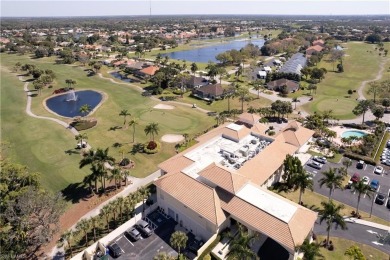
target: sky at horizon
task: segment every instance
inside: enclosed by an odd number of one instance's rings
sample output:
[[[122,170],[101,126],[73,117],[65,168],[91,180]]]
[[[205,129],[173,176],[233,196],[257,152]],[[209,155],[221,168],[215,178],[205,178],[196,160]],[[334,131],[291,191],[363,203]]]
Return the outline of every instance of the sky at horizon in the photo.
[[[377,14],[386,15],[390,15],[390,0],[376,0],[372,1],[364,0],[303,0],[299,1],[289,0],[246,0],[242,1],[224,0],[183,0],[179,1],[163,0],[139,0],[107,1],[85,0],[67,0],[69,1],[55,0],[48,1],[26,0],[22,1],[16,0],[11,1],[1,1],[1,17],[39,17],[102,16],[141,15],[149,15],[151,5],[152,15],[160,15],[223,14],[232,14],[243,15],[247,14],[292,15],[373,15]]]

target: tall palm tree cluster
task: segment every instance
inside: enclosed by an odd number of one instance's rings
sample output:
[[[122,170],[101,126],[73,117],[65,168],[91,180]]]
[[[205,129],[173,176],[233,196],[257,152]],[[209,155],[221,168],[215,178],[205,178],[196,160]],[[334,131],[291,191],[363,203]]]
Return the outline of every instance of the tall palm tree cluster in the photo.
[[[124,171],[114,166],[115,162],[114,158],[108,154],[109,148],[104,149],[98,148],[95,150],[89,150],[87,154],[82,159],[79,164],[79,167],[82,168],[88,165],[90,165],[91,174],[87,175],[84,179],[84,183],[88,185],[91,191],[95,190],[96,194],[98,191],[98,182],[99,180],[102,191],[105,192],[106,188],[106,181],[109,180],[109,181],[114,180],[115,186],[116,189],[121,186],[121,179],[127,179],[128,171]],[[92,185],[92,184],[94,181],[94,189]]]
[[[149,189],[146,187],[141,187],[141,188],[125,197],[120,197],[115,200],[110,202],[102,207],[99,214],[89,218],[81,219],[76,225],[74,230],[68,230],[63,233],[62,238],[65,243],[68,255],[73,258],[73,251],[77,240],[78,246],[88,247],[91,241],[96,242],[101,237],[110,232],[110,230],[115,228],[129,220],[134,216],[135,206],[140,202],[144,202],[150,195]]]

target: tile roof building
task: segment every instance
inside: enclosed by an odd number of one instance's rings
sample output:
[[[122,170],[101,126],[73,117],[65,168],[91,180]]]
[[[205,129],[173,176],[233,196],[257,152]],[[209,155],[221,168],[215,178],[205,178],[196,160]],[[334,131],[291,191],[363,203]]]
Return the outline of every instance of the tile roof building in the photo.
[[[304,128],[298,123],[292,122],[278,135],[274,138],[264,135],[268,127],[259,122],[259,117],[245,112],[238,119],[237,123],[227,123],[199,137],[197,144],[158,165],[164,175],[155,181],[157,189],[157,201],[159,208],[176,221],[181,226],[206,241],[215,234],[219,233],[233,222],[238,222],[245,226],[250,232],[255,232],[265,239],[271,239],[281,245],[288,253],[290,259],[296,258],[296,246],[302,244],[305,238],[310,236],[317,216],[315,212],[294,203],[266,189],[280,180],[283,173],[283,162],[287,155],[292,155],[298,151],[300,147],[310,140],[314,132]]]

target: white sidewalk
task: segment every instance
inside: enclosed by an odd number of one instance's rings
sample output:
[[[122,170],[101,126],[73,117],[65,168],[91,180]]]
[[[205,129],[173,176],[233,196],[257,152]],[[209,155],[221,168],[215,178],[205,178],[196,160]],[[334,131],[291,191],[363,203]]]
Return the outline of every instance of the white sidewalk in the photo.
[[[385,230],[389,232],[390,232],[390,227],[388,224],[387,226],[385,225],[372,222],[356,218],[350,217],[344,217],[344,220],[348,222],[363,225],[368,226],[379,229]],[[390,222],[389,223],[390,225]]]

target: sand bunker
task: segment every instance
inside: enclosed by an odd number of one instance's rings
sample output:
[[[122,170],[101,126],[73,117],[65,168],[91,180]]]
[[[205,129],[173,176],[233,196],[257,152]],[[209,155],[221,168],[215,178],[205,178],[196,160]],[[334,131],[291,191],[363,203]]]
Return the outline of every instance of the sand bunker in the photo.
[[[167,135],[162,136],[161,140],[164,142],[171,143],[177,143],[185,139],[184,138],[182,135],[171,134],[167,134]]]
[[[152,108],[159,109],[174,109],[174,106],[163,104],[158,104],[156,105]]]

